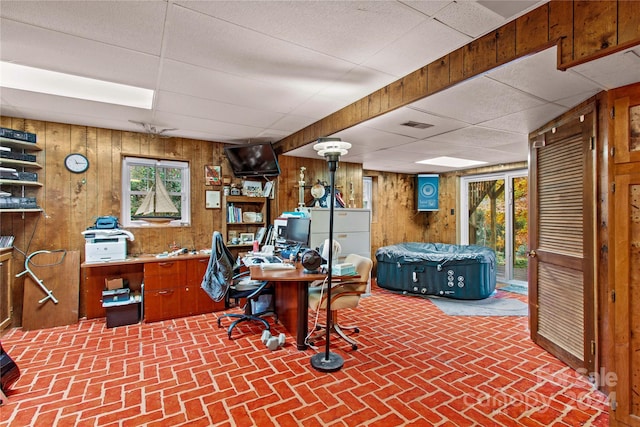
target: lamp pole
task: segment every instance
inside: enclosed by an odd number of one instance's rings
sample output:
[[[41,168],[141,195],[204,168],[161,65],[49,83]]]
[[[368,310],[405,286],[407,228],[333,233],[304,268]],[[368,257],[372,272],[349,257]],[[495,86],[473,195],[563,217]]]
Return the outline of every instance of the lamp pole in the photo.
[[[327,277],[328,283],[327,290],[326,311],[327,315],[325,347],[325,352],[316,354],[311,357],[311,365],[317,370],[323,372],[334,372],[340,370],[344,364],[344,360],[340,355],[330,352],[330,338],[332,317],[331,310],[331,301],[333,254],[333,237],[334,215],[335,191],[335,175],[340,155],[346,154],[348,149],[351,148],[351,144],[343,141],[339,138],[319,138],[318,142],[314,147],[318,154],[325,157],[328,162],[330,174],[330,204],[329,233],[329,242],[330,248],[328,256],[328,270]]]

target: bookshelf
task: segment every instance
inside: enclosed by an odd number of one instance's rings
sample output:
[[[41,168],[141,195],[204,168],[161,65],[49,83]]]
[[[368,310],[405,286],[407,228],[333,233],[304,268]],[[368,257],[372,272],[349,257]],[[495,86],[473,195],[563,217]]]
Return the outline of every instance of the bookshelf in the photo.
[[[268,221],[268,198],[260,197],[236,196],[226,195],[223,201],[224,212],[223,227],[222,233],[228,248],[236,255],[238,251],[246,250],[250,250],[253,244],[253,241],[261,228],[266,228]],[[248,239],[252,234],[254,238]],[[248,238],[243,241],[243,237]]]

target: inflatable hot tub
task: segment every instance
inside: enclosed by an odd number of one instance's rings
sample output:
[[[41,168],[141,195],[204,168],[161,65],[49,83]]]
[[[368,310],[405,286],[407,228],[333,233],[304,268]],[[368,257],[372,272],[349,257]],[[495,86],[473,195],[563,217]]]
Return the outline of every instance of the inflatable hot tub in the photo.
[[[496,259],[495,252],[487,247],[472,245],[456,245],[437,243],[408,242],[379,248],[376,252],[377,268],[377,285],[383,288],[410,294],[435,295],[459,299],[485,299],[494,292],[496,284]]]

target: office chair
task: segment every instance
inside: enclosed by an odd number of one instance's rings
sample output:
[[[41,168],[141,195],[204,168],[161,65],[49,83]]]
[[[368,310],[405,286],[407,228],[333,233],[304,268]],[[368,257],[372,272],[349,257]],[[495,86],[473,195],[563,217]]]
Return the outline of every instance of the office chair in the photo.
[[[344,330],[350,330],[357,334],[360,330],[355,326],[345,326],[338,324],[338,311],[347,308],[354,308],[358,306],[360,296],[366,292],[367,285],[371,272],[373,264],[371,259],[354,254],[349,254],[346,258],[344,262],[354,264],[358,278],[337,281],[332,284],[331,295],[331,321],[329,326],[332,332],[336,332],[339,336],[350,344],[353,350],[357,350],[357,342],[345,334]],[[326,309],[327,296],[326,291],[326,285],[315,287],[309,288],[309,308],[314,311],[322,309]],[[324,333],[320,332],[313,335],[309,340],[310,344],[323,337]],[[323,326],[319,325],[315,327],[318,330],[326,329],[326,325]]]
[[[217,318],[218,327],[222,327],[221,322],[223,318],[230,318],[237,319],[230,324],[227,331],[229,339],[232,339],[232,334],[233,330],[239,323],[249,321],[255,321],[260,322],[264,325],[266,330],[270,330],[269,322],[262,316],[274,316],[277,323],[277,316],[275,312],[272,308],[274,304],[269,304],[265,309],[255,313],[253,311],[254,305],[257,307],[259,303],[259,297],[263,295],[271,295],[273,300],[274,290],[269,281],[258,281],[250,280],[249,271],[240,272],[241,264],[234,260],[234,274],[230,285],[225,295],[225,307],[229,308],[231,300],[234,300],[236,306],[238,306],[241,299],[245,299],[244,311],[242,314],[228,313],[223,314]]]

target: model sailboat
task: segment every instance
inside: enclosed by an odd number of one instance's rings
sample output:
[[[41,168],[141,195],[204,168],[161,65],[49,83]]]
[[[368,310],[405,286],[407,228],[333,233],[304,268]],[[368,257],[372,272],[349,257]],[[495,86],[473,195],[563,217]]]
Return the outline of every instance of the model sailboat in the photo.
[[[134,214],[136,216],[142,216],[161,217],[163,215],[178,213],[178,210],[173,203],[169,194],[161,180],[159,174],[156,173],[155,184],[147,193],[144,198],[141,205]]]

